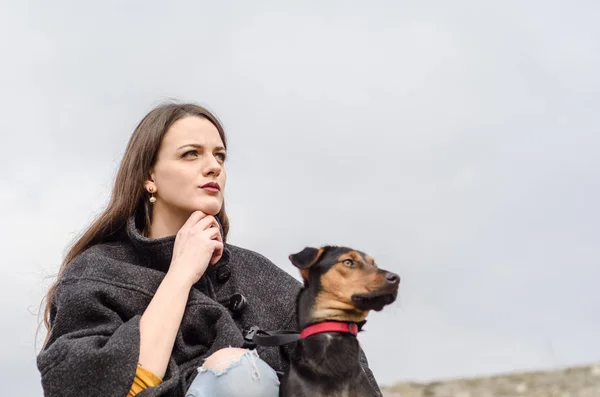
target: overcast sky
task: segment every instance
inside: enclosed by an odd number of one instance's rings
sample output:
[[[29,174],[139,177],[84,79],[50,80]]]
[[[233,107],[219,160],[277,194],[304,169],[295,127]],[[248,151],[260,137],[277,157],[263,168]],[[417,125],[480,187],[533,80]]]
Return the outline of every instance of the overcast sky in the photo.
[[[135,125],[153,106],[172,97],[207,105],[222,119],[230,138],[227,201],[231,222],[230,242],[260,252],[297,277],[286,257],[307,245],[342,244],[365,250],[383,267],[400,273],[402,280],[399,302],[380,313],[373,313],[360,339],[380,384],[403,380],[425,380],[578,364],[600,361],[600,294],[596,289],[600,275],[600,124],[598,113],[600,102],[600,3],[593,1],[394,1],[211,2],[99,1],[1,1],[0,18],[0,110],[2,117],[0,156],[1,241],[5,275],[0,280],[0,306],[2,311],[0,377],[5,395],[42,396],[35,359],[40,344],[34,345],[40,301],[70,242],[105,205],[118,163]]]

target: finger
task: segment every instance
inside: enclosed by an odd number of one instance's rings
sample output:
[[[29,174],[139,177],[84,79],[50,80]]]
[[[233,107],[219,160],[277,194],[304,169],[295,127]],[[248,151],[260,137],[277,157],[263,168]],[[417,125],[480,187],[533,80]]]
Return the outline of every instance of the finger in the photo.
[[[208,215],[201,211],[194,211],[186,221],[182,227],[188,227],[188,228],[192,227],[197,224],[200,220],[204,219],[204,218]]]
[[[221,242],[220,239],[221,241],[220,231],[218,227],[209,227],[202,232],[203,235],[211,240],[215,240]]]
[[[208,215],[202,219],[196,224],[191,226],[199,231],[205,230],[209,228],[214,227],[218,228],[218,224],[216,220],[213,216]]]
[[[209,263],[212,264],[214,264],[218,262],[222,256],[223,252],[223,243],[219,242],[216,242],[212,257]]]
[[[220,242],[223,243],[222,235],[221,234],[221,230],[218,224],[213,228],[217,229],[217,233],[213,239],[215,239]]]

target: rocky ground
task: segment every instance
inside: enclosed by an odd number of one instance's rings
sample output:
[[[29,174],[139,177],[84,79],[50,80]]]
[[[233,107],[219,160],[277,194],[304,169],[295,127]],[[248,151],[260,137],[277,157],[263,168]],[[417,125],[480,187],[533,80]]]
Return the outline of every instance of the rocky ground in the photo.
[[[427,383],[413,383],[409,382],[399,383],[393,386],[382,388],[384,397],[600,397],[600,362],[599,364],[546,371],[516,373],[486,377],[450,380]]]

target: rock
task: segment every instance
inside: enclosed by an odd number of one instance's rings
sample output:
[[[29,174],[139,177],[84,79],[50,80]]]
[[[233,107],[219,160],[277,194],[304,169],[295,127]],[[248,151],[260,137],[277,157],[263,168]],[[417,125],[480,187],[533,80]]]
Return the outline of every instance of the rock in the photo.
[[[527,391],[527,385],[524,383],[520,383],[515,387],[516,392],[521,394]]]
[[[593,365],[543,371],[514,373],[485,377],[449,380],[427,383],[405,382],[388,387],[382,387],[383,397],[600,397],[600,363]]]

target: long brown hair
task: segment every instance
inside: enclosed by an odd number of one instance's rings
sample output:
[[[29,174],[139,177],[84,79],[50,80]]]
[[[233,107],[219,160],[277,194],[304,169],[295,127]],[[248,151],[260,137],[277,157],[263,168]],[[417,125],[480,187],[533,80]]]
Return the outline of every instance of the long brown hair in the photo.
[[[47,342],[51,333],[50,313],[56,288],[68,266],[74,258],[93,245],[117,239],[123,234],[127,221],[132,215],[136,215],[143,211],[146,227],[152,220],[152,207],[148,203],[148,194],[144,188],[144,182],[148,179],[151,167],[154,165],[160,145],[164,136],[172,124],[178,120],[188,116],[195,116],[207,119],[217,128],[225,149],[227,145],[226,138],[222,125],[214,114],[205,108],[195,104],[188,103],[182,104],[168,103],[159,106],[150,111],[138,124],[129,141],[118,170],[110,200],[106,208],[91,224],[72,245],[60,267],[56,279],[49,289],[45,298],[44,321],[47,331],[44,346]],[[221,210],[216,216],[223,228],[223,241],[225,242],[229,227],[229,221],[223,204]]]

